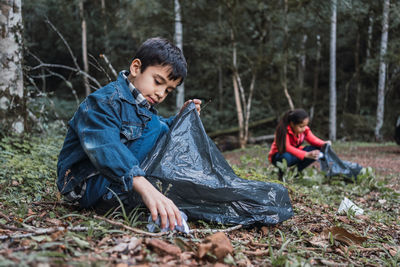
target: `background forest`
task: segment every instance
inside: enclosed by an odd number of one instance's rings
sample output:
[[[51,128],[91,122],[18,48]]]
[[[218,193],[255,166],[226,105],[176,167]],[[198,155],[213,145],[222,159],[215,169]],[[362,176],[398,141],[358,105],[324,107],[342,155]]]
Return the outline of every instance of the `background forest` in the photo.
[[[245,96],[244,103],[248,105],[250,88],[252,87],[250,122],[273,117],[270,121],[250,130],[252,136],[273,134],[276,121],[282,113],[290,108],[288,100],[284,92],[285,86],[295,108],[305,108],[311,114],[313,130],[321,137],[329,138],[329,88],[331,25],[332,8],[328,1],[287,0],[277,1],[248,0],[244,1],[229,0],[211,1],[200,0],[196,1],[180,1],[183,49],[189,65],[189,72],[185,84],[185,99],[199,98],[208,103],[202,113],[203,123],[209,133],[239,125],[235,102],[233,77],[239,78]],[[108,64],[99,55],[104,54],[116,71],[127,69],[138,46],[149,37],[162,36],[174,41],[176,18],[174,1],[137,0],[95,1],[24,0],[22,4],[25,84],[28,110],[39,120],[30,121],[37,128],[43,128],[46,123],[58,118],[67,121],[86,94],[83,76],[78,72],[45,64],[58,64],[85,69],[82,57],[82,25],[85,20],[88,58],[88,74],[94,79],[89,81],[92,91],[114,79]],[[336,79],[337,97],[337,140],[374,140],[377,109],[377,95],[382,27],[382,1],[340,0],[337,4]],[[384,60],[386,64],[385,84],[384,123],[381,132],[385,140],[392,140],[396,118],[399,114],[400,94],[399,86],[400,6],[395,0],[390,5],[387,51]],[[175,113],[176,97],[169,97],[159,108],[164,116]]]
[[[400,147],[392,142],[396,120],[400,145],[400,15],[400,1],[335,0],[323,1],[299,0],[218,0],[214,1],[198,0],[0,0],[0,241],[0,266],[83,266],[180,265],[193,266],[248,266],[400,266]],[[66,203],[55,184],[58,156],[64,140],[68,121],[86,95],[114,80],[117,72],[128,68],[136,50],[143,41],[154,36],[169,38],[182,48],[189,64],[189,73],[184,85],[158,107],[162,116],[175,114],[183,99],[198,98],[203,100],[201,118],[208,133],[224,152],[224,156],[237,175],[244,179],[283,184],[288,189],[295,216],[277,225],[255,225],[249,228],[220,224],[189,218],[190,233],[185,235],[175,232],[147,233],[147,209],[136,209],[128,215],[123,207],[101,218],[94,211]],[[244,145],[258,141],[271,141],[278,120],[282,113],[293,107],[306,109],[310,114],[312,131],[323,140],[331,139],[340,159],[358,163],[364,167],[357,178],[329,177],[315,164],[301,173],[284,165],[283,181],[279,181],[279,170],[265,160],[271,143]],[[358,216],[352,209],[340,213],[338,209],[346,197],[365,211]],[[160,191],[167,196],[169,188]]]

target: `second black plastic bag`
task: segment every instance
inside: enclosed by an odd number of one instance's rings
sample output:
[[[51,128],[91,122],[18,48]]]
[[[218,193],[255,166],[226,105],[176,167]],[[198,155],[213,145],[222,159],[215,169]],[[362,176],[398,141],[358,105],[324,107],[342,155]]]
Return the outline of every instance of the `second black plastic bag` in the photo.
[[[322,147],[321,151],[323,152],[324,156],[320,160],[321,170],[325,172],[328,177],[336,176],[340,175],[344,176],[348,178],[354,178],[356,179],[362,168],[358,163],[351,162],[342,160],[338,157],[329,144],[327,144]]]
[[[160,138],[141,166],[146,174],[146,178],[155,186],[161,186],[160,190],[168,196],[178,207],[188,215],[189,219],[197,219],[226,224],[237,224],[250,225],[255,223],[268,224],[276,224],[293,217],[293,211],[287,189],[280,184],[242,179],[236,175],[214,143],[207,135],[193,103],[191,103],[175,120],[168,133]]]

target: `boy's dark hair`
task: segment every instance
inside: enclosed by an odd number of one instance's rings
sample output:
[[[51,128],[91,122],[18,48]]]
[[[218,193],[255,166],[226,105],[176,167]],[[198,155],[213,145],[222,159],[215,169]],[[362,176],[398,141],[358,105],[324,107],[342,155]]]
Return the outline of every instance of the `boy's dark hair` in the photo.
[[[158,37],[148,39],[140,46],[135,55],[134,59],[138,59],[142,62],[141,68],[141,72],[145,71],[147,67],[152,66],[158,65],[165,66],[171,66],[171,71],[168,78],[172,80],[182,79],[180,83],[182,83],[185,78],[187,74],[187,64],[183,54],[181,50],[175,45],[166,39]]]
[[[276,129],[275,136],[276,144],[278,148],[278,152],[281,154],[285,152],[286,150],[286,143],[287,127],[291,121],[294,125],[296,125],[302,123],[305,119],[309,117],[308,113],[303,109],[293,109],[295,110],[290,110],[285,113],[280,120],[278,125]]]

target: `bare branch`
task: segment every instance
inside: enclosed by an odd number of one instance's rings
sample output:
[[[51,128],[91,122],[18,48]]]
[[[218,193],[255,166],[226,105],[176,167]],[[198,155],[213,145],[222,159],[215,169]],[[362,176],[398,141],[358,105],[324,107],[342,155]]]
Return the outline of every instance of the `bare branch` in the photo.
[[[4,218],[7,222],[10,222],[12,220],[10,218],[1,212],[0,213],[0,217]]]
[[[63,42],[64,44],[67,48],[74,62],[74,64],[76,67],[76,68],[80,70],[80,68],[77,62],[76,58],[73,53],[72,50],[63,36],[53,24],[52,24],[48,18],[46,18],[45,22],[50,25],[50,26],[57,34]]]
[[[116,79],[118,76],[118,75],[116,71],[113,67],[110,62],[106,56],[107,55],[101,54],[100,53],[100,58],[103,58],[105,62],[111,71],[112,73],[115,77]]]
[[[94,218],[105,221],[113,225],[121,227],[133,232],[139,234],[147,236],[157,237],[165,235],[169,234],[167,233],[169,232],[153,233],[147,232],[142,230],[125,225],[123,223],[111,220],[104,217],[98,216],[99,215],[94,215]]]
[[[93,55],[89,53],[89,57],[97,64],[94,64],[91,62],[88,63],[91,65],[99,71],[104,73],[107,77],[110,82],[112,81],[110,76]]]
[[[56,64],[42,63],[30,69],[31,70],[35,70],[44,67],[56,68],[60,68],[70,70],[75,72],[86,77],[93,82],[98,86],[97,89],[102,87],[99,82],[95,78],[83,71],[77,68],[74,68],[66,65]]]
[[[192,233],[207,233],[226,232],[224,233],[229,232],[242,228],[242,225],[240,224],[229,228],[223,229],[193,229],[188,232]]]
[[[66,227],[68,228],[62,227],[48,228],[20,229],[22,230],[30,233],[23,234],[7,235],[0,235],[0,240],[15,239],[25,238],[28,237],[38,235],[50,234],[55,232],[69,230],[67,231],[80,232],[88,231],[89,227],[76,226],[74,227]]]
[[[43,68],[48,72],[49,72],[49,75],[44,74],[44,75],[31,76],[27,76],[28,78],[31,82],[36,87],[38,91],[40,91],[36,85],[35,84],[34,80],[30,78],[41,78],[51,76],[55,76],[63,80],[66,84],[71,90],[71,91],[74,96],[77,106],[79,106],[79,99],[75,90],[72,86],[71,84],[65,77],[58,73],[54,72],[47,68]],[[29,54],[36,59],[39,63],[40,64],[44,64],[38,57],[29,51],[28,52]],[[54,103],[51,99],[50,101],[51,103],[54,108]],[[34,69],[32,68],[28,69],[30,70]],[[58,118],[57,115],[56,113],[56,117]]]

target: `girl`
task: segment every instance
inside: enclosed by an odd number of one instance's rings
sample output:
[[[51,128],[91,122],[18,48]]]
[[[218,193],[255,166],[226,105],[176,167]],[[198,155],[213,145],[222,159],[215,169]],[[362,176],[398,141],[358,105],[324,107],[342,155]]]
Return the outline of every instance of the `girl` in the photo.
[[[301,171],[312,163],[318,159],[321,147],[326,143],[330,143],[330,141],[324,141],[313,135],[308,125],[309,121],[309,117],[306,111],[302,109],[294,109],[296,110],[291,110],[285,113],[281,119],[276,129],[275,138],[268,156],[268,159],[275,167],[277,162],[282,162],[285,158],[288,166],[297,165],[299,171]],[[301,146],[301,145],[305,139],[312,146]]]

